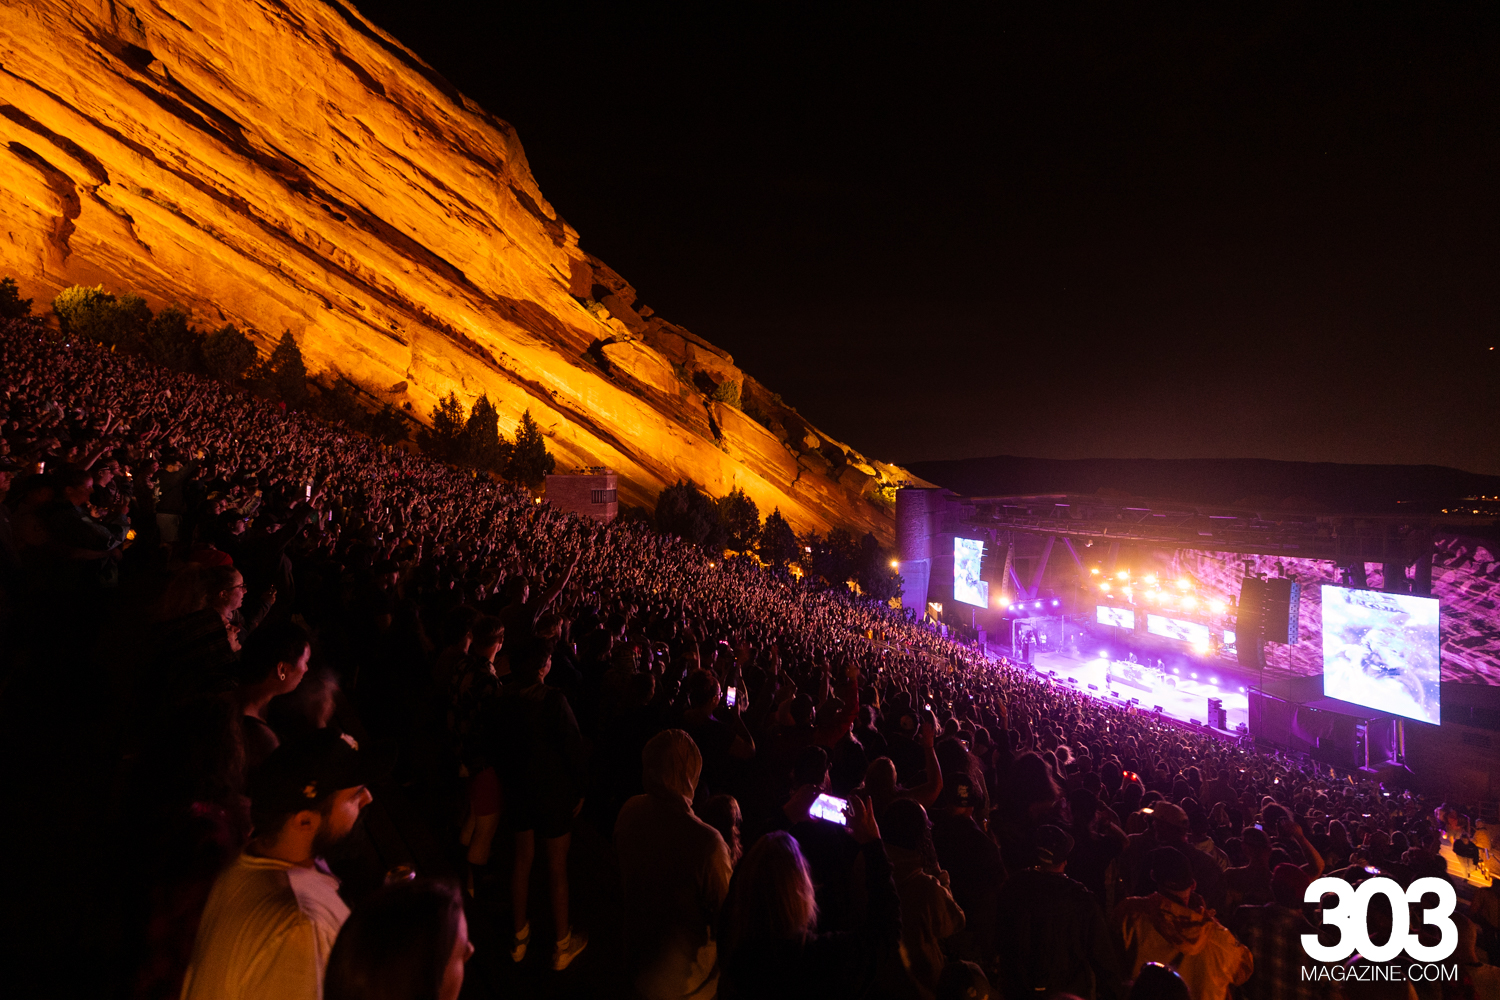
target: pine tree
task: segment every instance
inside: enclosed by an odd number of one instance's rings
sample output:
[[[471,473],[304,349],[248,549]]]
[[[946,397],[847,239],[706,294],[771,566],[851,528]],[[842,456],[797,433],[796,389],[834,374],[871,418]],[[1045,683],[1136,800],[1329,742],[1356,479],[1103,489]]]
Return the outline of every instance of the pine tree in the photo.
[[[203,355],[205,367],[211,375],[228,384],[233,384],[243,377],[256,360],[257,352],[253,342],[233,325],[227,325],[208,335],[203,344]]]
[[[145,331],[143,342],[146,356],[155,363],[181,371],[196,372],[203,369],[203,335],[188,323],[188,314],[176,306],[169,306],[152,318]]]
[[[263,378],[274,395],[289,405],[304,405],[308,400],[307,372],[301,352],[295,340],[289,331],[284,331],[276,346],[263,365]]]
[[[510,459],[511,447],[499,432],[499,413],[483,393],[476,401],[464,426],[458,462],[485,471],[505,472]]]
[[[673,535],[712,552],[723,553],[726,537],[718,506],[692,481],[680,481],[662,492],[658,499],[655,514],[656,528],[666,534]]]
[[[901,595],[904,583],[892,564],[893,552],[882,546],[872,533],[867,533],[861,541],[856,559],[855,576],[861,591],[866,597],[883,602],[887,602]]]
[[[418,442],[424,453],[435,460],[456,463],[461,459],[464,429],[464,415],[462,405],[451,390],[448,395],[440,400],[431,412],[431,427],[418,432]]]
[[[539,427],[531,416],[528,408],[523,414],[506,466],[505,478],[534,490],[539,488],[545,483],[545,477],[555,470],[555,459],[547,452],[545,439]]]
[[[777,508],[766,518],[760,533],[758,552],[762,560],[773,565],[783,566],[798,559],[800,550],[797,538],[791,526]]]
[[[813,575],[821,578],[832,587],[842,588],[854,574],[859,550],[853,537],[845,528],[833,528],[826,537],[821,538],[814,533],[808,535],[803,544],[812,551],[808,558],[808,568]]]
[[[737,488],[716,501],[720,519],[725,531],[727,546],[741,552],[746,551],[754,545],[761,532],[759,511],[753,500],[741,489]]]
[[[394,445],[408,438],[410,431],[406,417],[391,404],[387,403],[379,411],[372,415],[369,424],[369,432],[372,437],[386,445]]]
[[[0,280],[0,319],[16,319],[28,317],[31,313],[32,299],[21,299],[17,282],[11,276]]]

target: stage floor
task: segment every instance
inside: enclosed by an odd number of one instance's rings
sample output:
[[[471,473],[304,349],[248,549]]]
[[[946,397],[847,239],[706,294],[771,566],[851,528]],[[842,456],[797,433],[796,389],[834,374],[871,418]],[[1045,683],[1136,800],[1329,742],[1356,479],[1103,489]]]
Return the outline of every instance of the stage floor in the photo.
[[[1056,670],[1057,680],[1066,684],[1070,678],[1078,682],[1068,686],[1111,703],[1124,704],[1132,698],[1139,698],[1138,708],[1148,712],[1160,704],[1164,715],[1185,722],[1208,723],[1208,697],[1221,698],[1226,715],[1227,732],[1233,732],[1240,723],[1248,724],[1248,696],[1236,687],[1219,687],[1210,682],[1219,679],[1206,668],[1198,671],[1200,678],[1175,677],[1176,685],[1156,679],[1155,671],[1141,671],[1149,679],[1145,687],[1125,682],[1117,675],[1112,683],[1107,683],[1108,663],[1103,659],[1082,659],[1065,653],[1037,652],[1032,666],[1043,676]],[[1116,675],[1124,664],[1116,664]]]

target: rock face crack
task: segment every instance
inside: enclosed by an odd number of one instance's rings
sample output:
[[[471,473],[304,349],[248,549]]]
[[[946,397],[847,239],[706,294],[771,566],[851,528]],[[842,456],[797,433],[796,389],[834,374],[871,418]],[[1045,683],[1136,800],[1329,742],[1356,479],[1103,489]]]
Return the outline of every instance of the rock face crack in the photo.
[[[60,212],[51,231],[49,242],[57,253],[59,263],[66,263],[71,251],[70,242],[76,230],[75,221],[81,213],[82,205],[76,186],[69,176],[30,148],[13,141],[8,144],[8,148],[16,157],[32,166],[40,173],[59,204]]]

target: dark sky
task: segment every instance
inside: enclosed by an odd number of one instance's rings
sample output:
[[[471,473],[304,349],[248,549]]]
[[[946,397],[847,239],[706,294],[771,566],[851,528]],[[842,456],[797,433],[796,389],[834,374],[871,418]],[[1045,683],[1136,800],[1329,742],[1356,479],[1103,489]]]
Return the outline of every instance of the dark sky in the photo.
[[[592,251],[637,286],[643,302],[719,345],[826,431],[874,456],[903,461],[1005,454],[1045,457],[1238,457],[1437,464],[1500,474],[1500,232],[1500,31],[1478,11],[1361,4],[1130,5],[1116,4],[710,4],[381,2],[359,7],[488,109],[516,125],[541,188]]]

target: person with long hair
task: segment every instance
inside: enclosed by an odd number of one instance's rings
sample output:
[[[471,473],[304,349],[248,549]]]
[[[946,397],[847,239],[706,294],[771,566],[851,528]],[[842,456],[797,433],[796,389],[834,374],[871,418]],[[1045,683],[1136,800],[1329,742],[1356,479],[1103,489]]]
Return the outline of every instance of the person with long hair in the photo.
[[[307,672],[311,649],[308,631],[297,623],[289,620],[271,625],[254,633],[242,653],[239,663],[237,696],[242,711],[241,722],[248,768],[254,768],[280,745],[280,736],[268,721],[267,710],[272,699],[294,692]]]
[[[900,903],[872,808],[868,802],[855,796],[849,800],[848,827],[861,850],[867,882],[868,903],[864,924],[856,930],[818,934],[816,898],[807,863],[792,835],[779,831],[766,834],[746,853],[731,883],[722,918],[719,945],[721,969],[719,996],[735,1000],[766,998],[805,998],[820,1000],[862,996],[872,984],[883,961],[897,954],[901,935]]]
[[[233,688],[233,675],[240,646],[240,630],[234,618],[246,595],[242,575],[231,565],[204,568],[189,564],[181,569],[167,589],[157,609],[159,673],[154,680],[168,700],[204,691],[224,691]]]
[[[323,1000],[457,1000],[464,981],[465,965],[474,953],[460,895],[456,885],[444,880],[420,879],[398,882],[378,890],[353,910],[341,929],[329,957],[323,987]]]

